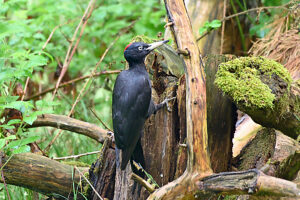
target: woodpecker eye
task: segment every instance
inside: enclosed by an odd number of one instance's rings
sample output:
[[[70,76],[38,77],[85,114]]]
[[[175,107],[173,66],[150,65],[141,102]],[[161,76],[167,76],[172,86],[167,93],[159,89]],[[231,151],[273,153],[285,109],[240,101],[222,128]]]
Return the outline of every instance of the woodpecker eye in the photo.
[[[141,51],[143,48],[142,46],[139,46],[138,49],[139,50]]]

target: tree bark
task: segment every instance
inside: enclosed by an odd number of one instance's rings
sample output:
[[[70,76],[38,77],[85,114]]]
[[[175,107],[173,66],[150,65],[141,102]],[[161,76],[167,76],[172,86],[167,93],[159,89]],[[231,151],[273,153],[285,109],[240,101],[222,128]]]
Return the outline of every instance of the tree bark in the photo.
[[[204,58],[206,77],[207,108],[208,140],[208,144],[210,155],[211,164],[212,168],[215,173],[220,172],[228,171],[231,167],[232,155],[232,141],[235,129],[235,125],[237,117],[236,112],[236,107],[228,97],[223,95],[223,93],[218,89],[214,83],[216,73],[218,69],[220,63],[225,62],[232,59],[232,56],[217,55],[212,56],[208,56]]]
[[[216,193],[222,192],[224,194],[248,194],[262,196],[292,197],[300,197],[300,190],[295,183],[286,180],[268,176],[261,172],[255,169],[251,169],[253,170],[234,172],[226,172],[213,175],[207,177],[198,182],[199,190],[197,197],[201,197],[202,195],[207,196],[207,192],[211,192]]]
[[[187,15],[185,6],[183,1],[179,1],[165,0],[165,4],[169,21],[173,23],[171,29],[175,36],[175,41],[178,46],[179,51],[185,52],[183,58],[185,63],[186,93],[186,110],[187,140],[186,138],[188,157],[187,168],[184,174],[176,180],[164,186],[153,193],[148,199],[168,199],[186,196],[193,196],[193,193],[196,186],[193,181],[194,180],[212,173],[208,151],[207,135],[206,106],[206,91],[204,67],[200,62],[200,55],[192,30],[188,15]]]
[[[73,167],[50,159],[46,157],[31,153],[23,153],[21,154],[17,154],[12,156],[10,160],[7,156],[2,158],[2,164],[4,176],[6,184],[10,184],[28,188],[32,190],[40,192],[49,196],[71,198],[73,194],[73,190],[77,192],[82,192],[80,186],[79,186],[77,191],[77,186],[80,182],[80,176],[77,171],[75,171]],[[83,172],[88,170],[86,169],[81,169]],[[2,178],[0,182],[3,182]]]
[[[112,140],[107,138],[104,142],[101,149],[101,152],[98,159],[92,165],[89,171],[89,179],[91,182],[93,186],[102,198],[114,199],[112,198],[114,198],[116,170],[115,152],[114,149],[110,148],[112,141],[110,141]],[[91,188],[92,187],[89,187],[88,192],[88,199],[94,200],[98,200],[99,198]]]
[[[300,146],[298,142],[289,137],[274,129],[266,128],[261,129],[263,130],[258,131],[254,139],[245,146],[242,150],[239,156],[235,157],[235,167],[239,170],[248,170],[246,169],[256,168],[260,170],[263,170],[265,174],[289,180],[294,180],[296,177],[300,169]]]

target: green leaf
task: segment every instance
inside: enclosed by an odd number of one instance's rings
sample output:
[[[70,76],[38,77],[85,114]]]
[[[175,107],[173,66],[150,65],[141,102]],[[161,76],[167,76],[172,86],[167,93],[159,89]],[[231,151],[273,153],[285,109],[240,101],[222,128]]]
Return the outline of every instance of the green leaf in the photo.
[[[18,140],[17,140],[10,142],[7,146],[7,148],[17,148],[21,146],[23,146],[30,143],[34,142],[40,138],[39,136],[32,136],[30,137]]]
[[[7,125],[11,125],[21,123],[21,120],[19,119],[13,119],[9,121],[8,121]]]
[[[0,149],[2,149],[5,145],[6,141],[10,140],[11,139],[16,139],[16,136],[15,135],[11,135],[2,139],[0,139]]]
[[[7,140],[11,140],[16,139],[16,136],[15,135],[11,135],[4,138]]]
[[[42,114],[45,112],[39,111],[35,111],[37,112],[29,113],[31,114],[27,116],[23,116],[23,121],[30,125],[34,124],[33,123],[37,118],[37,116]]]
[[[20,97],[18,96],[0,96],[0,104],[7,103],[15,101]]]
[[[30,147],[26,145],[27,146],[21,146],[13,151],[13,154],[17,154],[22,153],[30,152]]]
[[[199,34],[201,35],[207,31],[207,28],[203,27],[202,26],[199,30]]]
[[[214,21],[210,22],[210,27],[215,28],[213,29],[221,27],[221,23],[222,24],[220,20],[212,20]]]
[[[2,149],[5,145],[6,140],[4,139],[0,139],[0,149]]]
[[[4,128],[5,129],[14,129],[16,127],[8,125],[4,124],[5,125],[0,125],[0,127]]]

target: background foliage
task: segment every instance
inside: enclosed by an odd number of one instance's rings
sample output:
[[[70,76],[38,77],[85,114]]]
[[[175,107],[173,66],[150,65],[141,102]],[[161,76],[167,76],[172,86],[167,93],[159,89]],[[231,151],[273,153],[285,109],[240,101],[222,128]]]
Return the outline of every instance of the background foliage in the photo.
[[[63,63],[72,36],[89,2],[85,0],[74,1],[70,0],[14,0],[6,1],[0,0],[0,82],[1,86],[0,111],[2,115],[5,108],[14,108],[22,112],[23,120],[12,120],[1,128],[13,128],[10,124],[27,122],[32,123],[37,115],[43,113],[53,113],[67,115],[84,83],[83,81],[73,86],[72,90],[59,90],[56,98],[51,102],[52,93],[45,95],[41,101],[19,101],[13,89],[19,82],[24,87],[26,79],[29,76],[35,85],[31,86],[32,94],[40,92],[34,86],[44,89],[55,86],[54,75],[57,69],[58,62]],[[135,35],[144,35],[155,38],[158,33],[163,30],[165,11],[163,4],[156,0],[141,1],[125,0],[96,1],[95,8],[85,30],[76,52],[68,69],[67,76],[71,79],[85,75],[89,75],[105,50],[121,30],[127,27],[131,22],[136,20],[135,25],[126,34],[122,35],[110,51],[98,71],[103,70],[124,69],[123,49]],[[113,85],[116,75],[108,75],[95,78],[83,99],[77,105],[72,117],[102,126],[91,112],[91,107],[109,127],[111,127],[111,96]],[[28,131],[20,128],[17,135],[18,140],[14,142],[15,136],[8,136],[1,130],[0,148],[11,154],[16,153],[30,151],[30,147],[25,144],[36,140],[43,150],[58,131],[50,128],[41,128]],[[87,137],[64,131],[48,152],[49,157],[59,157],[99,150],[100,145]],[[33,199],[32,191],[8,185],[10,196],[19,199]],[[41,52],[43,45],[54,28],[61,25],[54,33],[46,48]],[[89,164],[95,160],[96,154],[78,159]],[[1,184],[0,200],[5,198],[5,185]],[[1,122],[5,121],[2,117]]]

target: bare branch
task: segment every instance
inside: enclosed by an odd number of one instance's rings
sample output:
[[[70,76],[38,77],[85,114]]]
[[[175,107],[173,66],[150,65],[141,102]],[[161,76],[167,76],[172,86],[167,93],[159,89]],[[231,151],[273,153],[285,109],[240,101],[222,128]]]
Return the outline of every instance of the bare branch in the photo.
[[[81,154],[68,156],[62,157],[53,158],[53,160],[58,160],[56,161],[60,160],[64,160],[69,159],[79,158],[83,156],[91,155],[100,153],[102,151],[92,151],[94,152],[89,152]]]
[[[82,134],[94,139],[99,142],[104,142],[105,138],[109,136],[110,132],[101,128],[96,125],[89,123],[85,122],[72,118],[62,115],[49,114],[45,114],[40,116],[36,119],[32,125],[26,125],[26,128],[32,128],[37,127],[48,126],[70,131]]]
[[[61,84],[60,84],[58,88],[64,87],[71,84],[78,82],[91,77],[92,75],[91,73],[90,75],[88,75],[76,78],[72,80],[65,82]],[[54,87],[45,90],[37,94],[35,94],[26,98],[25,97],[25,101],[36,98],[37,97],[44,95],[55,90],[55,87]],[[109,71],[104,71],[98,72],[93,75],[94,76],[94,77],[103,75],[116,74],[120,73],[120,70],[113,70]]]
[[[54,99],[56,93],[61,81],[67,70],[69,66],[75,51],[76,50],[78,45],[81,38],[86,25],[89,18],[90,17],[94,7],[93,5],[95,0],[90,0],[90,1],[74,33],[66,55],[63,67],[59,77],[57,81],[55,89],[53,93],[52,99]],[[77,39],[75,46],[73,48],[73,43],[75,40],[78,31],[81,26],[82,25],[81,31],[79,36]],[[70,51],[71,52],[71,56],[70,53]],[[72,53],[71,51],[72,50]]]

